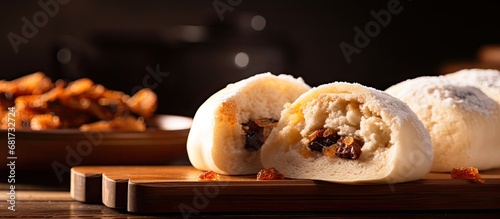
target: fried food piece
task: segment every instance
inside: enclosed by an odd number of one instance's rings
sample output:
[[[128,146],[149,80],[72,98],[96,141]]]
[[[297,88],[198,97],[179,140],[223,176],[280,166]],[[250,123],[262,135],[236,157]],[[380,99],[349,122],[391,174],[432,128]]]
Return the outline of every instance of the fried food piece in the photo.
[[[10,93],[0,93],[0,109],[8,109],[6,108],[14,106],[14,99]]]
[[[99,121],[97,122],[81,125],[79,129],[81,131],[89,132],[87,131],[107,131],[111,130],[111,122],[109,121]]]
[[[110,90],[105,90],[100,98],[110,99],[113,100],[117,100],[125,102],[131,97],[127,95],[122,92],[118,91]]]
[[[98,84],[94,84],[90,89],[80,95],[81,97],[98,100],[99,104],[104,105],[108,105],[112,103],[120,102],[125,103],[129,96],[123,93],[123,92],[106,89],[103,85]]]
[[[11,94],[16,90],[12,89],[14,88],[9,81],[4,80],[0,80],[0,93],[7,93]]]
[[[111,120],[111,126],[112,130],[129,131],[141,131],[141,132],[146,130],[146,126],[143,119],[141,118],[136,118],[132,116],[121,118],[123,117],[114,118],[116,119]]]
[[[68,84],[68,86],[66,87],[62,96],[65,97],[70,96],[74,96],[83,94],[92,90],[94,83],[90,79],[86,78],[81,78],[83,79],[79,79]]]
[[[81,98],[77,96],[73,96],[75,97],[63,98],[65,99],[59,99],[59,102],[63,105],[70,108],[90,114],[101,120],[109,120],[114,118],[114,114],[111,109],[108,109],[98,104],[97,101],[86,98]]]
[[[148,118],[153,115],[157,105],[157,96],[149,89],[139,91],[133,98],[119,91],[108,90],[103,85],[97,84],[86,77],[69,83],[59,80],[52,84],[51,80],[40,71],[11,81],[0,80],[0,128],[7,128],[8,117],[5,112],[8,107],[16,107],[16,128],[30,128],[34,130],[40,130],[60,128],[80,128],[80,130],[98,131],[111,131],[115,130],[128,131],[143,131],[147,128],[142,117],[138,119],[131,115],[131,111],[138,115]]]
[[[99,84],[94,84],[91,80],[84,78],[71,83],[65,88],[63,93],[57,97],[57,102],[64,108],[68,108],[74,110],[79,111],[101,120],[112,120],[113,118],[122,116],[127,114],[128,110],[126,104],[122,100],[125,95],[121,92],[108,90],[103,86]],[[80,123],[67,123],[70,127],[79,126],[82,124]]]
[[[34,115],[30,121],[30,128],[33,130],[43,130],[56,129],[61,127],[62,125],[60,120],[59,117],[51,114],[36,114],[38,115]]]
[[[0,129],[7,129],[8,111],[4,110],[0,108]]]
[[[18,96],[14,102],[17,113],[16,114],[16,128],[22,129],[23,128],[28,128],[31,123],[31,119],[38,114],[44,114],[49,113],[48,105],[49,101],[54,101],[63,91],[62,85],[58,85],[51,90],[43,94],[30,95]],[[4,124],[4,121],[1,123]]]
[[[15,96],[26,95],[39,94],[43,93],[47,91],[52,87],[52,83],[50,79],[46,75],[41,72],[35,72],[37,73],[30,74],[11,81],[6,81],[4,80],[0,81],[0,93],[10,93]]]
[[[82,131],[145,131],[146,127],[144,121],[141,119],[136,119],[135,117],[129,116],[127,117],[121,117],[108,121],[100,121],[88,124],[82,125],[79,129]]]
[[[150,118],[153,114],[155,111],[157,107],[157,96],[152,90],[147,88],[143,88],[126,101],[127,106],[129,107],[131,111],[142,116],[146,118]]]
[[[15,126],[15,128],[19,130],[24,129],[28,127],[28,123],[26,123],[26,120],[22,120],[29,117],[31,120],[32,115],[35,115],[29,111],[24,114],[28,115],[30,116],[24,116],[22,111],[20,111],[16,109],[14,116],[8,111],[4,111],[4,113],[0,113],[2,116],[0,120],[0,129],[4,130],[8,128],[13,128],[12,126],[13,123]],[[9,121],[10,123],[11,125],[9,125]]]
[[[81,95],[84,97],[92,99],[97,99],[103,96],[103,94],[108,90],[102,85],[98,84],[94,84],[91,88]]]
[[[64,91],[62,84],[59,84],[51,90],[43,94],[31,95],[26,95],[17,97],[14,102],[16,107],[16,109],[33,108],[31,109],[46,110],[47,108],[47,103],[50,101],[55,101]]]

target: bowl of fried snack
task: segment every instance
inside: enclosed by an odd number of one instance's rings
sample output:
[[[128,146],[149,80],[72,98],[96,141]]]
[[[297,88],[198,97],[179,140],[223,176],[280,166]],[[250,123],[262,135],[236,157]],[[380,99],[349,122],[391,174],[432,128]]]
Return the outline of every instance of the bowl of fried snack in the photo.
[[[147,88],[141,89],[131,97],[123,92],[110,90],[99,84],[95,84],[92,80],[85,78],[67,83],[61,80],[52,83],[51,79],[39,71],[12,81],[0,81],[0,104],[1,128],[6,129],[8,125],[8,109],[14,107],[16,112],[15,119],[16,129],[45,130],[71,128],[77,128],[82,131],[145,131],[146,127],[144,120],[152,117],[156,109],[157,103],[157,96],[153,91]]]
[[[37,72],[10,81],[0,80],[0,142],[11,143],[13,150],[9,151],[9,156],[24,160],[15,166],[19,169],[40,169],[69,170],[70,167],[78,165],[146,165],[167,164],[172,161],[186,156],[185,145],[192,118],[173,115],[155,115],[158,100],[157,95],[150,89],[144,88],[130,96],[123,92],[109,89],[86,78],[68,82],[60,80],[53,81],[42,72]]]

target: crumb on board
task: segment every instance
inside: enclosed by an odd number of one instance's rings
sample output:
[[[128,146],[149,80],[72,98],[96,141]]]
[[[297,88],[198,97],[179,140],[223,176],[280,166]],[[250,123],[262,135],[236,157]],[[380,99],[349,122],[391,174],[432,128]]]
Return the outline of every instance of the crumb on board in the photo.
[[[465,179],[475,183],[479,183],[481,184],[485,182],[485,180],[481,178],[481,176],[479,173],[478,169],[473,167],[463,167],[459,168],[453,168],[451,172],[451,175],[452,179]]]
[[[206,171],[200,174],[198,178],[202,181],[216,181],[220,179],[220,175],[217,173],[211,170],[210,171]]]
[[[272,168],[261,169],[257,175],[257,180],[280,180],[285,179],[285,175],[276,170],[275,168],[271,167]]]

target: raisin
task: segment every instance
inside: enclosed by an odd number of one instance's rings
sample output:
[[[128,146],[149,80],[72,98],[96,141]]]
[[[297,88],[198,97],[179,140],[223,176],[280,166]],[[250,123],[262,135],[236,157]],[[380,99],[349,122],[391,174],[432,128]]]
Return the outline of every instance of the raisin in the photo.
[[[198,178],[200,179],[198,180],[209,181],[216,181],[220,179],[220,175],[215,172],[211,170],[209,171],[207,171],[200,174]]]
[[[280,180],[285,179],[285,175],[276,170],[275,168],[271,167],[269,168],[260,170],[258,174],[257,175],[257,180]]]
[[[276,125],[277,121],[272,119],[259,119],[254,121],[250,121],[242,124],[242,128],[245,133],[245,150],[252,152],[259,150],[261,148],[269,134],[272,129]]]
[[[311,137],[312,139],[308,146],[312,151],[317,151],[321,152],[323,151],[323,147],[327,147],[333,145],[341,138],[335,133],[327,131],[330,129],[321,129],[312,134],[315,135]],[[324,136],[326,135],[324,135],[325,131],[330,135]]]
[[[480,184],[485,182],[484,179],[482,179],[477,168],[471,167],[463,167],[459,168],[452,168],[451,175],[452,179],[465,179],[470,181],[474,183],[480,183]]]
[[[360,157],[361,153],[361,149],[364,144],[364,142],[357,140],[350,136],[348,137],[343,137],[338,140],[337,144],[338,146],[335,155],[340,158],[351,159],[357,159]]]
[[[352,136],[340,136],[335,133],[332,129],[324,128],[315,131],[308,136],[310,142],[306,145],[311,151],[315,151],[322,152],[323,155],[331,157],[335,154],[337,157],[347,159],[358,159],[361,154],[361,149],[364,144],[364,142]],[[304,155],[305,157],[304,153],[300,152]]]

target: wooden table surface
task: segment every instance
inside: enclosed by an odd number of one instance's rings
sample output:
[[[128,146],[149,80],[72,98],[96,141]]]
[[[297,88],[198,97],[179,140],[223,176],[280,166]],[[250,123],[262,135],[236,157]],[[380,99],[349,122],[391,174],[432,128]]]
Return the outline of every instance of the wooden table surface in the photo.
[[[304,211],[314,212],[351,211],[414,211],[447,210],[483,210],[500,209],[500,170],[483,171],[481,175],[485,182],[484,184],[477,184],[466,180],[452,179],[449,173],[430,173],[422,179],[412,182],[389,185],[346,185],[310,180],[296,180],[292,179],[259,181],[254,174],[239,176],[227,176],[221,175],[219,180],[214,182],[200,181],[198,177],[203,172],[189,165],[183,166],[80,166],[72,168],[71,183],[72,198],[85,203],[102,203],[110,208],[127,210],[132,213],[172,213],[182,211],[186,214],[197,212],[273,212],[280,211],[288,213]]]
[[[103,205],[97,204],[86,204],[75,201],[70,198],[69,191],[43,191],[27,190],[27,191],[17,191],[17,198],[16,211],[14,212],[7,210],[8,203],[4,201],[0,202],[0,217],[46,218],[183,218],[182,214],[162,214],[148,215],[132,214],[122,211],[108,208]],[[426,212],[412,211],[408,212],[326,212],[318,214],[313,212],[293,213],[280,212],[260,214],[253,213],[237,214],[233,213],[229,214],[209,214],[203,213],[189,217],[192,218],[279,218],[286,216],[297,218],[398,218],[473,218],[498,218],[500,211],[438,211]],[[6,200],[6,190],[0,190],[2,200]]]
[[[86,204],[71,199],[69,189],[69,179],[65,179],[64,183],[53,183],[53,177],[44,173],[31,173],[24,171],[19,171],[19,180],[16,179],[16,212],[8,210],[9,203],[7,202],[8,184],[4,182],[0,183],[0,213],[0,217],[45,218],[185,218],[182,214],[178,213],[160,214],[132,214],[122,210],[111,209],[101,204]],[[459,210],[457,211],[405,211],[393,212],[389,211],[367,212],[340,211],[330,212],[305,212],[297,213],[283,212],[261,213],[249,212],[251,213],[207,213],[202,212],[198,215],[192,215],[191,218],[278,218],[285,216],[296,218],[403,218],[499,218],[500,210],[463,211]]]

